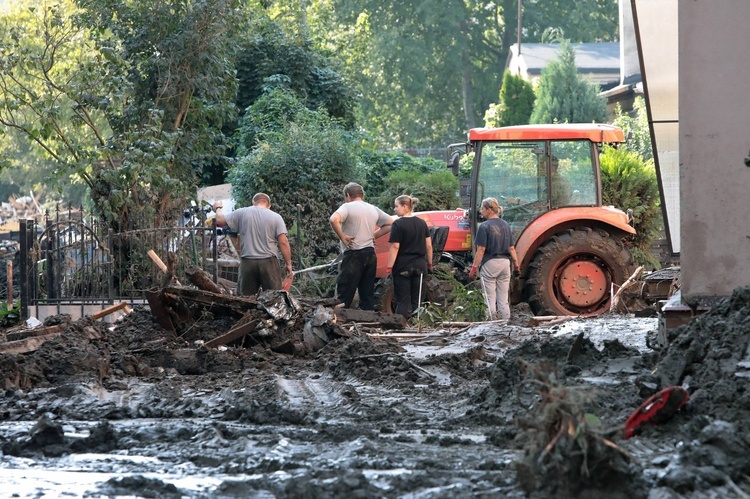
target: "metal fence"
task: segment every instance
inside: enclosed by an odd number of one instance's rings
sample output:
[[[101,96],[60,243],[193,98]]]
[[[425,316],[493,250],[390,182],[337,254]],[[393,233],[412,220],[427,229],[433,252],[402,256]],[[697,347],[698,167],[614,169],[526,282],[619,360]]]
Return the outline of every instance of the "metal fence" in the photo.
[[[133,230],[115,233],[97,220],[80,212],[61,212],[57,209],[53,217],[48,215],[40,223],[30,220],[20,220],[20,241],[21,307],[27,318],[34,307],[55,306],[60,314],[65,307],[80,306],[82,311],[86,305],[109,304],[120,301],[144,303],[146,291],[163,287],[168,277],[155,261],[159,260],[169,269],[170,275],[183,283],[188,283],[185,270],[192,266],[197,266],[211,273],[215,283],[223,279],[236,282],[236,262],[220,261],[218,250],[222,237],[213,224],[207,226],[199,220],[195,225]]]

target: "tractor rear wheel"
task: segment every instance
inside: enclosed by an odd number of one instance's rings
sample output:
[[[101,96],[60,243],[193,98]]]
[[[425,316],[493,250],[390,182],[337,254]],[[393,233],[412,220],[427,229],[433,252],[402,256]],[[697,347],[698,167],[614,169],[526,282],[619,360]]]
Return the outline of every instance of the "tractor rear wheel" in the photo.
[[[574,315],[591,316],[600,314],[609,310],[611,299],[612,284],[621,285],[629,277],[632,266],[632,256],[619,238],[604,231],[587,228],[576,228],[557,234],[539,248],[529,266],[528,278],[525,291],[530,306],[537,315]]]

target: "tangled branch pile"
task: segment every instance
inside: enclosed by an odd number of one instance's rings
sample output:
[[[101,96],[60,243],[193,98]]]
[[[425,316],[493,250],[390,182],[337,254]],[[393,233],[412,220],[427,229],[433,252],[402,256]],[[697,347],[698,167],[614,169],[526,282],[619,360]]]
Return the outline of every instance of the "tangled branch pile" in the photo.
[[[521,431],[517,437],[523,444],[525,451],[523,461],[517,463],[518,476],[523,487],[529,496],[562,497],[624,497],[644,497],[646,491],[639,471],[628,454],[609,438],[619,430],[604,431],[601,420],[584,409],[592,402],[594,395],[590,389],[562,385],[559,381],[555,364],[546,361],[533,365],[523,360],[517,359],[524,378],[517,387],[518,401],[529,410],[528,417],[518,418],[517,425]],[[532,401],[528,404],[522,402],[530,396]]]

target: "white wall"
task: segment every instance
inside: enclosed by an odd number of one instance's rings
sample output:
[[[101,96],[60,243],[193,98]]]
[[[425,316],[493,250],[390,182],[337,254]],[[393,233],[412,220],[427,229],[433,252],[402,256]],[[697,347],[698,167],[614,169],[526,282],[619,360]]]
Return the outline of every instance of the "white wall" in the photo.
[[[750,167],[745,165],[744,158],[750,154],[750,31],[750,0],[713,0],[709,1],[680,1],[678,9],[679,39],[680,204],[682,285],[682,298],[689,303],[702,297],[729,296],[735,287],[750,285]]]

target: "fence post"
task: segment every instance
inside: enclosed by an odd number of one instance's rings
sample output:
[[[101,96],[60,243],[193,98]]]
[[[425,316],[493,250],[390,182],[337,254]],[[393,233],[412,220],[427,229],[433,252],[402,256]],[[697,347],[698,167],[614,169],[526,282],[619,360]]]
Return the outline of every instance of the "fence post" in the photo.
[[[28,236],[27,231],[28,229],[27,220],[19,220],[20,252],[20,273],[21,277],[20,290],[20,298],[21,318],[26,319],[29,317],[27,308],[29,303],[29,260],[31,259],[28,242]]]
[[[49,213],[47,213],[46,225],[45,226],[47,236],[47,247],[45,252],[46,260],[47,288],[47,293],[48,299],[52,299],[57,298],[55,279],[54,262],[55,260],[54,255],[54,251],[56,236],[52,229],[53,223],[49,218]]]
[[[218,237],[217,230],[216,217],[214,217],[212,221],[212,232],[213,248],[212,252],[213,262],[213,275],[214,283],[218,285]]]
[[[109,275],[108,284],[108,294],[110,299],[112,300],[115,298],[114,293],[114,284],[115,274],[114,270],[113,239],[113,231],[110,227],[107,230],[107,245],[109,258],[107,264],[109,270],[108,275]],[[118,295],[122,295],[121,294],[118,289]]]

